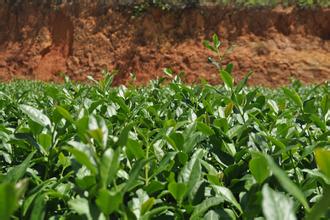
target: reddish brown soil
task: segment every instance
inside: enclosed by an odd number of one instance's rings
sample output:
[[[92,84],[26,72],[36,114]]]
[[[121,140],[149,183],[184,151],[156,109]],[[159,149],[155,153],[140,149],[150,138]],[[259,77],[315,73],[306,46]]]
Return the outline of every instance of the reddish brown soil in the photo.
[[[315,83],[330,79],[330,9],[322,9],[306,10],[294,8],[282,9],[237,9],[205,8],[178,10],[167,12],[151,9],[139,17],[134,18],[128,10],[113,7],[101,10],[93,6],[65,6],[55,9],[24,2],[19,8],[1,4],[0,13],[0,82],[18,78],[57,81],[62,79],[60,72],[65,72],[74,80],[85,81],[87,75],[92,75],[96,78],[100,78],[102,69],[106,68],[110,70],[116,69],[120,71],[115,80],[116,83],[126,83],[129,79],[129,72],[135,72],[138,83],[144,83],[151,79],[161,75],[163,67],[170,67],[177,71],[185,71],[185,80],[189,82],[197,82],[201,79],[206,79],[213,83],[219,83],[219,78],[216,70],[207,60],[208,56],[213,55],[202,46],[203,39],[211,37],[214,32],[219,33],[224,43],[224,48],[234,44],[234,48],[225,61],[235,63],[234,73],[236,78],[240,78],[251,69],[255,72],[249,83],[254,85],[277,86],[288,83],[291,78],[297,78],[307,83]]]

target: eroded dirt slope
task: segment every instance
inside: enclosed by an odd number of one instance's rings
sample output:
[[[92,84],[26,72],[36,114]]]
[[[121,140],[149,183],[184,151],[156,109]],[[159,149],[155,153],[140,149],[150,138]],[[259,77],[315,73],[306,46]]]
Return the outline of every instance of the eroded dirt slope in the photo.
[[[126,83],[129,79],[129,72],[135,72],[138,83],[143,83],[162,74],[163,67],[170,67],[177,71],[181,70],[186,73],[185,78],[188,82],[197,82],[201,79],[206,79],[213,83],[219,83],[217,71],[206,59],[211,55],[202,45],[203,39],[211,37],[214,32],[219,33],[224,43],[224,47],[235,45],[225,62],[232,61],[235,66],[235,77],[240,78],[251,69],[255,72],[249,84],[271,86],[278,86],[289,82],[290,78],[294,77],[306,82],[315,83],[330,79],[330,9],[303,10],[294,8],[282,9],[246,9],[200,8],[164,12],[157,9],[151,9],[139,17],[134,17],[128,9],[110,7],[101,9],[96,6],[88,5],[71,6],[65,5],[55,9],[26,2],[17,7],[2,3],[0,10],[0,80],[4,81],[16,78],[35,79],[49,81],[58,81],[62,79],[60,72],[65,72],[74,80],[86,81],[86,75],[92,75],[96,78],[100,78],[102,69],[117,69],[121,72],[116,77],[115,83]]]

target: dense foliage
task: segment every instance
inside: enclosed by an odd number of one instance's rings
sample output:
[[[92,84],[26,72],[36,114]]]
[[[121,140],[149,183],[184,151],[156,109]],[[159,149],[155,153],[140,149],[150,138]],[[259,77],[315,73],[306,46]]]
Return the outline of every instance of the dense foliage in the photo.
[[[113,75],[105,73],[105,79],[98,82],[90,78],[94,85],[80,85],[68,80],[62,85],[20,81],[0,85],[0,219],[202,219],[302,219],[330,218],[329,206],[330,202],[330,83],[305,88],[296,81],[288,88],[274,90],[259,88],[249,88],[245,86],[248,76],[235,84],[231,74],[232,64],[224,68],[218,67],[225,87],[214,87],[206,83],[193,86],[186,85],[170,70],[165,70],[168,81],[163,78],[152,81],[147,87],[138,88],[131,86],[111,87]],[[205,46],[217,53],[220,43],[215,36],[212,42],[204,41]]]
[[[288,7],[292,6],[300,8],[308,8],[323,7],[325,8],[330,7],[330,0],[145,0],[129,1],[125,1],[119,0],[118,4],[127,6],[128,5],[134,5],[134,13],[138,15],[147,9],[153,7],[160,8],[164,10],[168,10],[180,8],[188,8],[202,6],[213,7],[211,6],[234,7],[242,8],[249,7],[275,7],[277,6]]]
[[[201,5],[208,6],[221,5],[226,6],[230,5],[231,6],[274,6],[278,5],[289,6],[293,6],[291,5],[305,7],[318,6],[329,7],[330,5],[329,0],[145,0],[143,1],[131,1],[134,2],[138,2],[146,4],[158,6],[162,7],[167,8],[175,6],[188,6],[186,7],[193,6]]]
[[[99,0],[95,1],[90,1],[89,3],[93,3],[97,2],[100,6],[113,5],[122,5],[127,6],[134,5],[141,8],[154,7],[158,7],[163,9],[167,9],[179,7],[211,6],[217,6],[252,7],[257,7],[261,6],[274,7],[278,5],[287,6],[310,7],[330,7],[330,2],[327,0]],[[88,4],[88,0],[29,0],[30,2],[34,2],[38,4],[55,5],[59,5],[65,3],[72,5],[73,4],[82,4],[86,3]],[[4,0],[0,3],[4,3],[8,4],[12,7],[17,7],[25,1],[19,0]]]

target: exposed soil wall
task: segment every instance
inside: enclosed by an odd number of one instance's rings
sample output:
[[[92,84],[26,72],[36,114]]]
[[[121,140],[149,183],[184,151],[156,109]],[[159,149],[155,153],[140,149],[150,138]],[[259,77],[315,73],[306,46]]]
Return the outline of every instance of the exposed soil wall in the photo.
[[[4,81],[16,78],[35,79],[49,81],[58,81],[62,79],[60,72],[65,72],[74,80],[86,81],[86,75],[92,75],[96,78],[100,78],[102,69],[106,68],[110,70],[116,69],[120,71],[116,78],[115,83],[124,83],[128,81],[130,72],[135,72],[138,83],[143,83],[162,74],[163,67],[170,67],[177,71],[181,70],[186,73],[185,78],[188,82],[197,82],[201,79],[206,79],[213,83],[219,83],[217,71],[207,60],[211,53],[204,49],[202,43],[203,39],[211,37],[214,32],[219,33],[226,49],[227,45],[235,45],[225,62],[234,62],[235,77],[240,78],[251,69],[255,72],[250,83],[268,86],[278,86],[289,82],[291,77],[297,78],[305,82],[315,83],[330,79],[330,9],[317,9],[277,8],[273,9],[261,8],[248,9],[210,8],[205,7],[180,9],[169,11],[162,11],[158,9],[150,9],[139,17],[134,17],[131,10],[121,7],[101,7],[96,4],[67,4],[55,7],[24,1],[15,7],[4,1],[0,2],[0,80]]]

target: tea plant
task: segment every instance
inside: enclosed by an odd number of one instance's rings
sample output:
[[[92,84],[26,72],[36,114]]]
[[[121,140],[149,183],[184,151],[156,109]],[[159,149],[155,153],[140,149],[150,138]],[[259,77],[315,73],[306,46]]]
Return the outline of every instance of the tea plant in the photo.
[[[232,75],[233,65],[219,66],[219,74],[226,86],[220,87],[203,84],[192,86],[184,84],[178,76],[173,76],[173,80],[165,84],[163,78],[152,81],[147,87],[112,87],[113,74],[107,73],[102,81],[96,81],[91,78],[93,85],[82,85],[67,80],[63,85],[47,84],[35,82],[19,81],[0,85],[0,219],[216,219],[308,219],[329,218],[330,178],[330,104],[329,83],[305,87],[296,81],[289,87],[273,90],[262,88],[251,88],[245,87],[250,74],[236,84]],[[217,52],[222,44],[215,35],[212,42],[204,42],[211,50]],[[172,71],[166,70],[168,74],[173,75]]]

